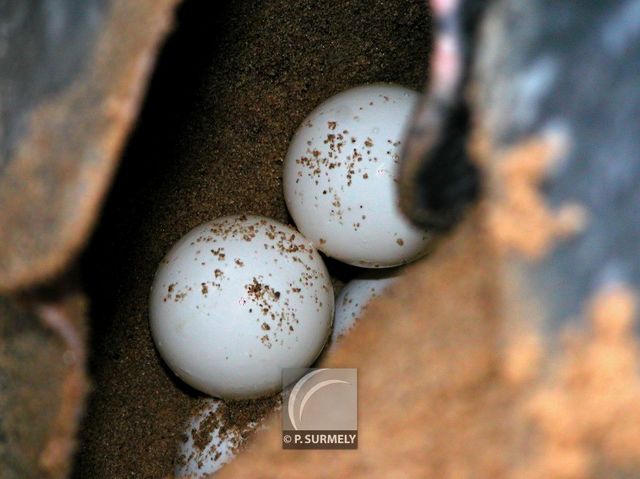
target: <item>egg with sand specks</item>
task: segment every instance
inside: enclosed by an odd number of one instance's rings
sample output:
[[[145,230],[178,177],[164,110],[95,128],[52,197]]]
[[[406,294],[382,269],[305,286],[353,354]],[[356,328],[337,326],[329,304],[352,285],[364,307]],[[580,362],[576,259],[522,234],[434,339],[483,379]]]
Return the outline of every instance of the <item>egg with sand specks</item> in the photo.
[[[303,122],[292,139],[285,159],[283,179],[286,203],[298,229],[319,249],[331,257],[356,266],[375,268],[395,266],[412,261],[423,254],[431,236],[410,224],[400,211],[396,194],[397,170],[404,135],[419,97],[418,93],[400,86],[385,84],[375,84],[354,88],[331,97],[315,109]]]
[[[236,455],[244,449],[247,439],[259,429],[264,428],[263,421],[270,413],[279,408],[279,403],[271,398],[252,402],[256,404],[251,411],[243,413],[238,410],[238,405],[230,405],[219,399],[210,398],[202,401],[195,414],[187,421],[185,433],[180,440],[177,457],[174,463],[174,475],[178,478],[203,479],[209,477],[234,459]]]
[[[175,476],[179,478],[204,479],[216,472],[235,457],[236,453],[244,444],[244,431],[229,430],[220,412],[225,406],[221,399],[209,399],[203,410],[197,415],[191,418],[188,423],[184,441],[180,445],[174,471]],[[257,427],[257,423],[248,423],[245,429],[250,433]]]
[[[294,229],[271,219],[258,216],[239,215],[220,218],[196,227],[179,240],[161,262],[153,282],[150,298],[150,324],[153,339],[161,356],[175,374],[194,388],[213,396],[231,399],[240,399],[261,397],[281,390],[282,368],[307,368],[320,353],[330,333],[334,303],[331,281],[323,261],[311,242]]]

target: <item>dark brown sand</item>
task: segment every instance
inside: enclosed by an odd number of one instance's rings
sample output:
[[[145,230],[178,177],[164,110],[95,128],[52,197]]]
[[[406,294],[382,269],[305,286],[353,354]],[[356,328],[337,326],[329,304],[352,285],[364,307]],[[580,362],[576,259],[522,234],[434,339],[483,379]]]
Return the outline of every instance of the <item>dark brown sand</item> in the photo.
[[[178,12],[177,30],[164,47],[137,129],[132,137],[98,228],[82,263],[92,305],[91,368],[94,388],[81,439],[82,443],[75,469],[75,478],[160,478],[170,473],[183,422],[198,401],[198,395],[175,379],[156,355],[148,330],[147,297],[155,268],[169,247],[192,227],[223,214],[254,213],[288,221],[281,190],[281,166],[289,138],[305,115],[322,100],[348,87],[368,82],[393,81],[418,89],[424,84],[430,39],[426,9],[422,0],[344,0],[333,2],[266,0],[217,2],[187,1]]]

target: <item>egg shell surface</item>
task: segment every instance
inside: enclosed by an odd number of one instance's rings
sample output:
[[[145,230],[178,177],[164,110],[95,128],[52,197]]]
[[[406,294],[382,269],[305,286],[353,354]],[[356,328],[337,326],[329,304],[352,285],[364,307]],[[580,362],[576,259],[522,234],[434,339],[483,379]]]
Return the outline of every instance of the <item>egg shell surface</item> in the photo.
[[[216,417],[219,409],[223,406],[221,399],[210,399],[200,414],[190,419],[185,432],[186,440],[179,445],[178,458],[175,465],[174,475],[179,478],[202,479],[206,478],[220,469],[234,458],[238,450],[245,442],[244,435],[238,433],[234,430],[227,430],[226,426]],[[258,423],[249,423],[246,428],[249,433],[257,427]],[[206,444],[200,444],[202,435],[206,435],[207,439]],[[214,421],[214,428],[208,427],[207,422]]]
[[[315,109],[303,122],[292,139],[285,159],[283,179],[286,203],[298,229],[319,249],[331,257],[356,266],[375,268],[390,267],[410,262],[423,254],[431,236],[410,224],[400,211],[396,192],[397,170],[404,135],[420,95],[399,85],[373,84],[354,88],[333,96]]]
[[[150,324],[153,339],[160,354],[174,373],[191,386],[212,396],[233,399],[255,398],[281,390],[282,368],[307,368],[320,353],[330,333],[334,306],[333,290],[328,272],[320,255],[310,242],[294,229],[271,219],[258,216],[239,215],[220,218],[196,227],[179,240],[161,262],[154,280],[150,297]]]
[[[178,478],[202,479],[209,477],[235,458],[237,454],[243,450],[249,437],[260,429],[266,428],[264,421],[273,411],[280,409],[280,403],[268,399],[266,403],[262,403],[250,416],[244,416],[231,406],[222,400],[213,398],[199,400],[199,406],[193,416],[188,419],[184,434],[179,442],[176,460],[174,462],[174,475]]]

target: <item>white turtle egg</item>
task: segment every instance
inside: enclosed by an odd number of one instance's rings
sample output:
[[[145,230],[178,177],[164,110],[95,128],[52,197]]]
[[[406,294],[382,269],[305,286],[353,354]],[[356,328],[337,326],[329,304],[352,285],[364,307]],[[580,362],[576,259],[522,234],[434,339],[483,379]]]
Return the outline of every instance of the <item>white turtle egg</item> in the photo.
[[[162,261],[156,273],[150,296],[150,323],[152,335],[159,353],[174,373],[191,386],[212,396],[234,399],[261,397],[281,390],[282,368],[307,368],[320,353],[330,333],[334,304],[333,291],[329,275],[321,257],[310,241],[290,227],[268,218],[242,215],[220,218],[194,228],[175,244]]]
[[[330,344],[334,345],[353,328],[364,312],[369,304],[375,297],[379,296],[390,286],[397,280],[397,272],[393,271],[385,274],[375,275],[352,280],[342,288],[336,300],[334,322]]]
[[[209,477],[235,458],[236,454],[244,448],[246,441],[261,425],[264,417],[257,418],[253,421],[239,425],[228,424],[224,413],[227,406],[222,400],[210,398],[206,400],[199,412],[188,420],[184,438],[179,444],[177,458],[175,462],[174,475],[178,478],[203,479]]]
[[[218,399],[210,399],[203,411],[198,415],[190,419],[186,431],[186,440],[180,444],[174,471],[176,477],[198,479],[205,478],[217,471],[234,458],[238,449],[244,444],[243,436],[234,431],[228,432],[226,426],[217,416],[220,408],[225,406],[223,401]],[[247,425],[247,430],[252,430],[258,425],[254,423]],[[196,439],[202,436],[206,436],[206,441]],[[208,422],[213,422],[209,427]]]
[[[299,230],[319,249],[331,257],[356,266],[377,268],[395,266],[409,262],[422,255],[429,240],[429,235],[410,224],[400,211],[396,194],[397,168],[404,135],[419,97],[418,93],[400,86],[384,84],[374,84],[354,88],[333,96],[315,109],[303,122],[292,139],[284,164],[284,189],[287,206]]]

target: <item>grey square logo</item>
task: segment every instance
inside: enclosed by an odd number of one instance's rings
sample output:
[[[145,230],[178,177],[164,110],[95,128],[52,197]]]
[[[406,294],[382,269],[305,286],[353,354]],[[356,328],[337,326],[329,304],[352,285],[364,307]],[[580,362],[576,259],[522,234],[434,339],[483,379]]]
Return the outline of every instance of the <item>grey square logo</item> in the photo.
[[[283,449],[357,449],[358,440],[357,421],[357,368],[324,368],[320,369],[283,369],[282,443]]]

